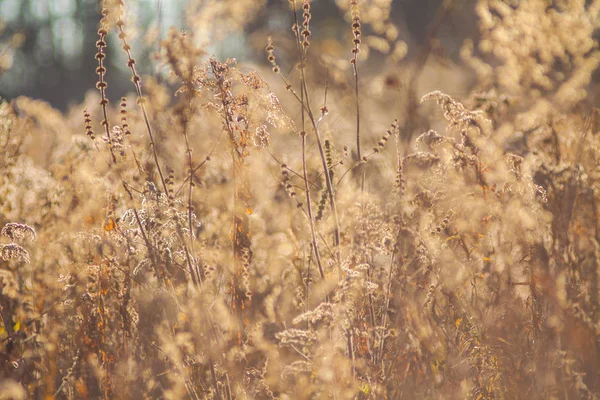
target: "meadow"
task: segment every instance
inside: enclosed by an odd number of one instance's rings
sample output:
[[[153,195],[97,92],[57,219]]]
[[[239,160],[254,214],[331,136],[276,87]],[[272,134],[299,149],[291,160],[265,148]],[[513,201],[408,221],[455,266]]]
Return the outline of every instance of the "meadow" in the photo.
[[[256,14],[269,12],[266,0],[200,2],[188,11],[190,29],[166,31],[154,61],[164,75],[140,74],[133,35],[141,36],[125,0],[103,0],[96,46],[85,56],[97,59],[97,83],[81,103],[62,113],[41,100],[21,97],[0,102],[0,399],[598,399],[600,388],[600,0],[444,1],[428,28],[425,43],[413,52],[390,17],[393,0],[338,0],[346,31],[337,37],[322,36],[312,25],[314,1],[284,1],[292,24],[285,34],[253,36],[264,63],[252,64],[214,58],[203,35],[210,29],[227,33],[243,30]],[[456,58],[440,55],[439,34],[449,13],[468,9],[476,17],[477,35],[462,42]],[[117,102],[109,101],[111,70],[106,61],[108,46],[119,46],[131,75],[130,93]],[[3,37],[0,62],[14,42]]]

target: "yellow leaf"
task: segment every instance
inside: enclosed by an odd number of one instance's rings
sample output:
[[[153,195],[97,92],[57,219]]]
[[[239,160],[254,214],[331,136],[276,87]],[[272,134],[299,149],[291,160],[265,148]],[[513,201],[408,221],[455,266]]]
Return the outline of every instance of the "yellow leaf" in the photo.
[[[180,312],[179,317],[179,319],[183,322],[188,322],[188,319],[186,315],[184,314],[186,313]]]
[[[462,321],[462,318],[458,318],[455,322],[456,329],[457,328],[460,326],[460,325]]]
[[[370,388],[368,384],[367,383],[363,383],[361,386],[360,391],[366,395],[369,395],[370,393]]]
[[[104,228],[106,231],[110,231],[114,230],[116,226],[115,221],[113,218],[109,218],[104,224]]]
[[[496,337],[497,340],[508,345],[512,345],[511,343],[504,339],[500,337]]]

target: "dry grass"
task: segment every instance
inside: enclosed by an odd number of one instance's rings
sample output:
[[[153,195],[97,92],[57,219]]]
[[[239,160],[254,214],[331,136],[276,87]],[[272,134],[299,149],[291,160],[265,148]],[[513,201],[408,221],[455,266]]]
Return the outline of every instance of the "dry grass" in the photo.
[[[213,399],[409,399],[422,398],[465,399],[595,399],[600,390],[600,111],[592,106],[598,95],[600,1],[519,2],[480,0],[475,5],[480,31],[477,44],[466,42],[460,55],[476,73],[476,86],[465,86],[466,69],[455,68],[452,90],[461,96],[422,90],[434,74],[444,74],[444,66],[430,56],[437,30],[456,4],[445,1],[429,31],[428,42],[414,64],[399,61],[407,51],[389,17],[391,2],[349,1],[339,6],[347,12],[347,51],[341,59],[322,51],[325,39],[313,34],[311,1],[289,1],[294,26],[288,37],[263,40],[273,72],[211,58],[203,49],[211,21],[239,31],[265,2],[216,2],[211,9],[190,4],[190,26],[202,20],[206,27],[186,34],[171,30],[161,45],[160,63],[171,72],[165,84],[138,74],[123,2],[104,0],[96,53],[99,90],[66,115],[41,102],[23,97],[0,105],[0,339],[0,398]],[[110,71],[105,68],[106,47],[118,43],[124,49],[133,80],[132,94],[114,106],[108,102]],[[369,52],[386,59],[378,74],[370,73]]]

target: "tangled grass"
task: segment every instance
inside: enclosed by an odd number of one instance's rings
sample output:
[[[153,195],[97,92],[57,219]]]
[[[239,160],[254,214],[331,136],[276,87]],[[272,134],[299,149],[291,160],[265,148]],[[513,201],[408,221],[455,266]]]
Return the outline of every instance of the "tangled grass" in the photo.
[[[424,78],[443,72],[444,66],[428,58],[437,29],[455,5],[445,1],[415,63],[400,61],[407,50],[389,16],[391,1],[350,1],[338,6],[347,13],[349,39],[344,60],[326,53],[313,35],[311,1],[290,1],[291,36],[265,40],[267,60],[273,69],[255,71],[232,60],[220,61],[206,54],[201,44],[209,29],[187,34],[170,30],[161,45],[160,62],[171,72],[164,84],[138,74],[129,39],[126,1],[104,0],[96,50],[98,91],[65,115],[42,102],[22,97],[0,105],[0,254],[0,398],[336,399],[464,398],[483,399],[596,399],[600,391],[600,110],[594,107],[598,98],[600,1],[567,0],[519,2],[480,0],[474,5],[480,29],[477,44],[467,40],[462,49],[463,64],[475,71],[476,85],[463,85],[466,67],[456,72],[456,97],[438,90],[421,92]],[[265,6],[264,1],[220,2],[208,8],[191,6],[190,25],[231,22],[226,29],[240,29]],[[120,42],[131,72],[133,93],[114,107],[108,101],[107,47]],[[383,70],[370,74],[368,53],[388,54]]]

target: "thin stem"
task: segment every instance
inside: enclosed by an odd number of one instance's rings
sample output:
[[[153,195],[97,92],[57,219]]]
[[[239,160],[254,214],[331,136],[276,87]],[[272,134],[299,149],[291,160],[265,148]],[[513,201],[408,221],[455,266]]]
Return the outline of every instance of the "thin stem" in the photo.
[[[325,277],[318,248],[317,241],[314,224],[314,220],[312,210],[310,194],[310,189],[308,184],[306,162],[306,135],[304,132],[302,135],[302,153],[303,173],[305,185],[305,189],[307,206],[307,210],[311,232],[312,241],[312,245],[314,250],[315,257],[319,270],[320,275],[323,280]]]
[[[334,242],[336,249],[336,257],[339,265],[341,261],[341,256],[339,252],[340,234],[339,222],[335,198],[335,193],[334,189],[328,169],[326,158],[321,139],[318,126],[311,109],[305,80],[303,77],[303,90],[307,99],[306,104],[307,110],[307,114],[312,125],[315,135],[325,177],[330,205],[334,218],[335,225],[334,230]],[[302,72],[303,76],[304,77],[304,72]]]
[[[188,229],[191,253],[195,254],[194,248],[195,236],[194,238],[193,217],[192,197],[194,184],[192,177],[193,171],[192,151],[189,143],[188,130],[188,120],[186,115],[183,125],[183,132],[186,148],[187,159],[189,171],[189,179],[188,202]],[[198,267],[197,262],[194,262],[196,268],[189,271],[192,273],[192,280],[195,285],[197,282],[201,285],[204,283]],[[188,110],[191,111],[191,98]],[[195,271],[196,276],[193,275]]]
[[[118,18],[117,24],[119,31],[119,36],[123,43],[122,49],[127,53],[127,65],[132,72],[132,80],[136,89],[137,95],[137,102],[141,109],[146,127],[148,133],[154,161],[165,195],[168,196],[169,192],[160,164],[158,156],[157,148],[153,133],[145,106],[145,99],[141,87],[141,79],[136,70],[136,63],[132,56],[130,47],[126,39],[126,34],[124,31],[124,23],[120,17]],[[198,284],[196,280],[196,274],[197,268],[193,267],[192,257],[188,248],[185,242],[185,238],[179,228],[177,232],[180,239],[186,255],[186,259],[193,282],[195,286]]]
[[[220,140],[220,139],[222,132],[222,130],[213,146],[213,147],[209,153],[201,163],[193,169],[191,173],[187,176],[181,184],[179,188],[175,192],[174,196],[177,196],[179,193],[183,188],[188,181],[193,179],[195,174],[198,170],[204,166],[204,164],[211,160],[211,157],[215,150]]]
[[[359,79],[357,63],[355,58],[355,62],[353,64],[354,73],[355,81],[355,98],[356,120],[356,138],[357,156],[359,161],[363,158],[361,158],[360,135],[360,113],[359,90]]]
[[[286,164],[282,162],[267,148],[265,148],[265,149],[274,160],[284,169],[290,172],[298,177],[304,180],[304,176],[301,174],[292,169]],[[313,187],[318,189],[318,187],[316,184],[309,180],[308,183]]]
[[[303,129],[304,127],[304,110],[308,116],[314,130],[327,186],[330,207],[334,216],[334,242],[336,250],[336,258],[339,266],[341,263],[341,256],[339,248],[340,240],[340,235],[339,220],[337,212],[334,189],[328,169],[327,163],[323,148],[318,125],[311,108],[309,95],[306,82],[306,71],[305,71],[307,52],[306,47],[301,49],[298,20],[295,10],[295,0],[293,1],[294,11],[295,32],[301,57],[301,98],[296,97],[302,105],[302,111]],[[280,71],[278,74],[282,76]],[[286,83],[286,87],[290,87]]]

